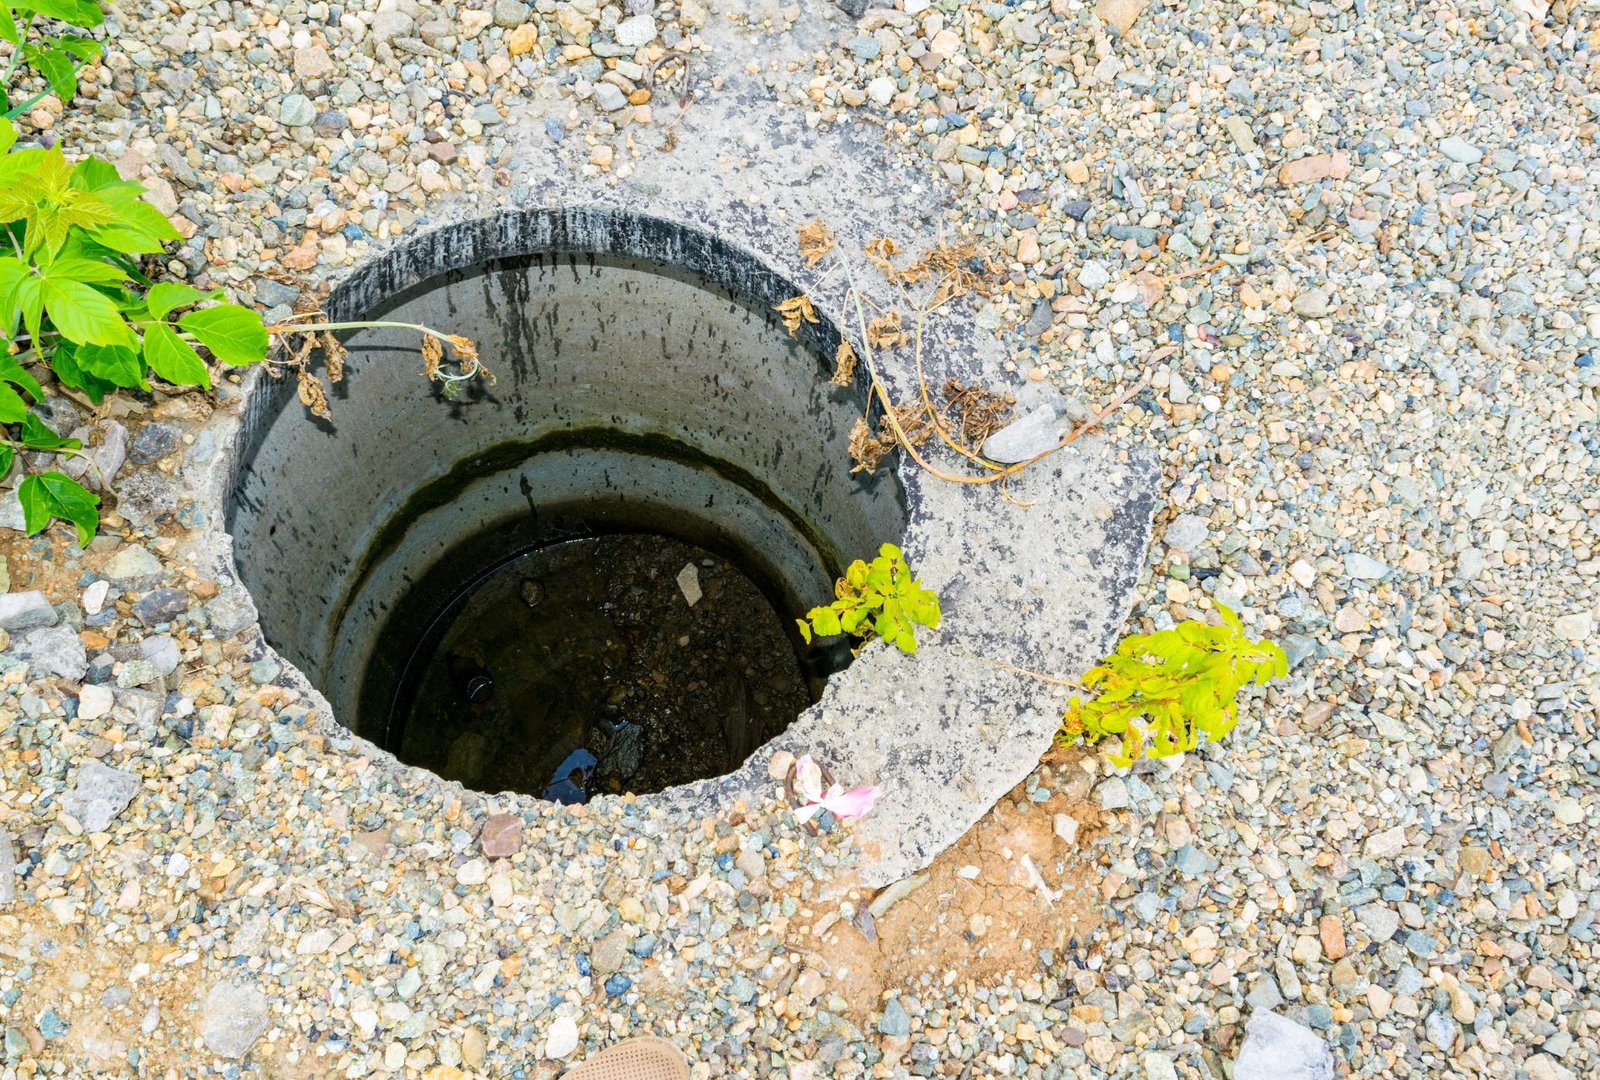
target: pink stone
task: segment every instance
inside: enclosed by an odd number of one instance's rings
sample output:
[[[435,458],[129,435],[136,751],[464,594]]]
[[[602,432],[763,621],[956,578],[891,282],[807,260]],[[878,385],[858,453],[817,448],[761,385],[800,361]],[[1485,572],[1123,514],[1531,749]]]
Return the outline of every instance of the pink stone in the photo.
[[[501,813],[493,815],[487,820],[479,836],[481,849],[484,855],[491,858],[500,858],[512,855],[520,849],[522,841],[522,821],[517,815]]]

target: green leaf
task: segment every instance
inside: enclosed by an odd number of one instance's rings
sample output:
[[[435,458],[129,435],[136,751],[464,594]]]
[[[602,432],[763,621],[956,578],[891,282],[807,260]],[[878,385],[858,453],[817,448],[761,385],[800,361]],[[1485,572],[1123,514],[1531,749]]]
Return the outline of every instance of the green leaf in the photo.
[[[145,377],[145,362],[134,349],[124,346],[84,345],[76,349],[74,359],[77,368],[93,378],[115,387],[149,389],[149,384]],[[51,365],[60,373],[61,350],[59,346]]]
[[[8,445],[0,445],[0,480],[3,480],[9,473],[14,461],[14,451],[12,447]]]
[[[46,528],[52,518],[58,518],[72,523],[76,528],[80,547],[86,546],[97,530],[99,521],[97,508],[99,499],[65,474],[54,470],[26,477],[18,487],[18,495],[23,509],[25,528],[30,536]]]
[[[104,17],[97,0],[13,0],[11,6],[19,11],[32,12],[62,21],[79,28],[92,29],[102,24]]]
[[[106,247],[124,254],[151,254],[161,252],[165,243],[180,240],[182,236],[160,211],[143,200],[138,185],[126,184],[96,189],[95,193],[112,212],[113,219],[106,223],[85,227],[91,238]]]
[[[796,619],[799,631],[805,643],[810,644],[813,639],[812,631],[810,626],[804,619]],[[3,477],[3,473],[0,473],[0,477]]]
[[[0,153],[7,151],[15,144],[18,136],[14,124],[8,119],[0,116]],[[0,3],[0,31],[4,29],[4,20],[9,17],[9,12],[5,11],[4,5]],[[0,36],[4,36],[2,32],[0,32]]]
[[[214,297],[220,291],[204,292],[184,283],[174,282],[160,282],[151,286],[146,298],[146,302],[150,315],[156,319],[163,319],[172,311],[180,307],[185,307],[205,299]]]
[[[0,355],[0,381],[13,384],[23,389],[37,402],[43,400],[43,391],[38,381],[12,357]]]
[[[61,437],[49,428],[33,413],[29,413],[23,418],[20,439],[28,449],[37,450],[78,449],[82,447],[79,439]]]
[[[17,423],[22,421],[24,417],[28,415],[26,404],[18,393],[8,383],[0,383],[0,423]]]
[[[82,369],[78,361],[76,348],[70,343],[61,343],[51,352],[50,365],[58,380],[64,385],[84,392],[97,406],[107,394],[116,390],[116,385],[98,378]],[[84,349],[105,349],[118,347],[85,346]]]
[[[91,156],[78,161],[73,168],[70,184],[74,189],[104,194],[107,189],[118,189],[127,191],[136,196],[142,194],[143,188],[135,182],[124,180],[110,162]]]
[[[59,255],[47,265],[40,265],[48,280],[68,280],[90,283],[119,285],[128,280],[129,275],[122,269],[102,259],[95,259],[63,254]]]
[[[154,373],[173,385],[200,385],[208,389],[211,385],[209,372],[197,352],[166,323],[156,323],[147,327],[144,339],[144,359]]]
[[[31,66],[45,78],[53,93],[63,102],[69,102],[77,93],[76,73],[79,67],[68,53],[43,41],[37,44],[24,44],[22,53]]]
[[[91,61],[100,55],[103,50],[102,42],[78,35],[62,34],[51,39],[56,47],[84,62]]]
[[[268,343],[266,331],[260,314],[235,304],[221,304],[186,313],[178,319],[178,325],[193,335],[224,363],[237,366],[260,362],[265,359]]]
[[[9,3],[0,2],[0,38],[14,45],[19,45],[21,40],[21,33],[13,14]]]
[[[127,344],[137,340],[112,301],[102,293],[87,285],[77,281],[48,278],[43,283],[43,300],[46,312],[54,325],[66,339],[77,343],[110,345]]]
[[[841,633],[840,620],[838,614],[828,607],[819,607],[811,610],[808,616],[816,632],[823,636],[832,636]]]

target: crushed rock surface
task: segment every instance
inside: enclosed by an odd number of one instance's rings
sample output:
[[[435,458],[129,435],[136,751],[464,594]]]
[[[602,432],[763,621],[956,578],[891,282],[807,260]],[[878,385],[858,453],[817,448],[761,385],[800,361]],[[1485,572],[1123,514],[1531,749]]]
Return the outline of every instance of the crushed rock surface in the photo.
[[[1091,782],[1099,817],[1034,868],[1049,889],[1072,859],[1097,868],[1103,925],[1009,978],[916,977],[876,1002],[848,1001],[813,958],[808,938],[867,931],[846,833],[807,837],[777,805],[751,806],[742,821],[677,822],[625,803],[529,815],[516,853],[491,859],[479,842],[493,799],[442,799],[321,734],[251,638],[248,600],[185,561],[185,538],[202,520],[179,469],[215,455],[200,400],[122,403],[92,419],[57,400],[47,420],[99,449],[119,495],[105,535],[79,555],[56,538],[5,533],[7,591],[42,590],[55,616],[17,600],[18,628],[0,632],[0,1069],[67,1076],[83,1060],[111,1075],[547,1076],[628,1032],[666,1034],[695,1058],[695,1075],[1224,1076],[1252,1015],[1274,1012],[1315,1032],[1345,1075],[1573,1079],[1600,1071],[1597,912],[1600,455],[1596,418],[1600,341],[1600,22],[1574,4],[1158,3],[899,3],[850,22],[823,5],[437,4],[357,2],[125,9],[72,114],[43,102],[23,129],[118,161],[185,230],[168,269],[201,284],[228,284],[282,317],[338,273],[455,204],[516,198],[519,144],[500,132],[536,104],[547,147],[581,142],[589,172],[625,182],[630,156],[661,145],[684,83],[706,93],[736,69],[820,124],[874,123],[893,154],[946,186],[948,229],[992,251],[1010,279],[978,319],[1008,342],[1018,399],[1080,408],[1152,380],[1108,428],[1119,441],[1160,447],[1170,487],[1166,542],[1154,548],[1133,627],[1157,629],[1225,602],[1291,652],[1292,676],[1255,701],[1225,745],[1115,776],[1091,757],[1023,786],[1021,807]]]

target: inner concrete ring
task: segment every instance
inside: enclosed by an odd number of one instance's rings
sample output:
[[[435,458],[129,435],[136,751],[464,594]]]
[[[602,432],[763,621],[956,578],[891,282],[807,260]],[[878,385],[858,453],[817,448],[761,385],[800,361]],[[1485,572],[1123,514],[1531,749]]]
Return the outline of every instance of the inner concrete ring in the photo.
[[[476,337],[499,381],[445,401],[417,373],[414,332],[365,330],[351,337],[347,375],[332,397],[333,421],[311,419],[288,381],[250,375],[228,481],[228,523],[238,575],[257,603],[265,639],[290,665],[290,678],[357,736],[376,737],[361,700],[386,678],[379,640],[391,603],[457,539],[505,531],[511,543],[530,539],[531,505],[646,501],[685,528],[733,540],[799,609],[824,598],[841,564],[902,536],[914,569],[942,598],[946,622],[911,657],[878,642],[829,680],[820,700],[733,773],[639,797],[671,811],[705,815],[775,784],[766,771],[772,752],[812,753],[844,783],[877,783],[884,794],[862,826],[868,884],[884,884],[922,867],[1029,771],[1060,719],[1059,692],[1012,668],[1071,675],[1090,665],[1119,632],[1148,537],[1156,475],[1153,462],[1087,439],[1027,470],[1004,501],[995,489],[945,484],[902,459],[871,480],[850,476],[845,444],[867,388],[830,389],[827,366],[846,320],[815,296],[819,320],[790,341],[770,308],[806,290],[800,273],[783,274],[754,237],[601,207],[512,210],[422,233],[361,268],[335,288],[326,305],[331,318],[421,321]],[[929,371],[972,379],[982,374],[958,336],[932,337],[922,359]],[[644,439],[638,445],[590,436],[603,431]],[[392,769],[408,768],[374,747],[362,747]],[[481,554],[455,548],[467,575]]]

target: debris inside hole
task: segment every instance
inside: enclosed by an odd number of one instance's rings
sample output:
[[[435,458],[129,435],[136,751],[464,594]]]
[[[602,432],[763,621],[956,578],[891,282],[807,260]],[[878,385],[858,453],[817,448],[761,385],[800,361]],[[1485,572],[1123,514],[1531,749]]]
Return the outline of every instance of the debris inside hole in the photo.
[[[732,771],[813,701],[812,686],[785,620],[754,580],[727,558],[660,534],[619,533],[565,540],[521,554],[491,570],[450,601],[426,629],[397,689],[387,742],[401,759],[481,791],[513,790],[572,804],[607,793],[644,793]]]

